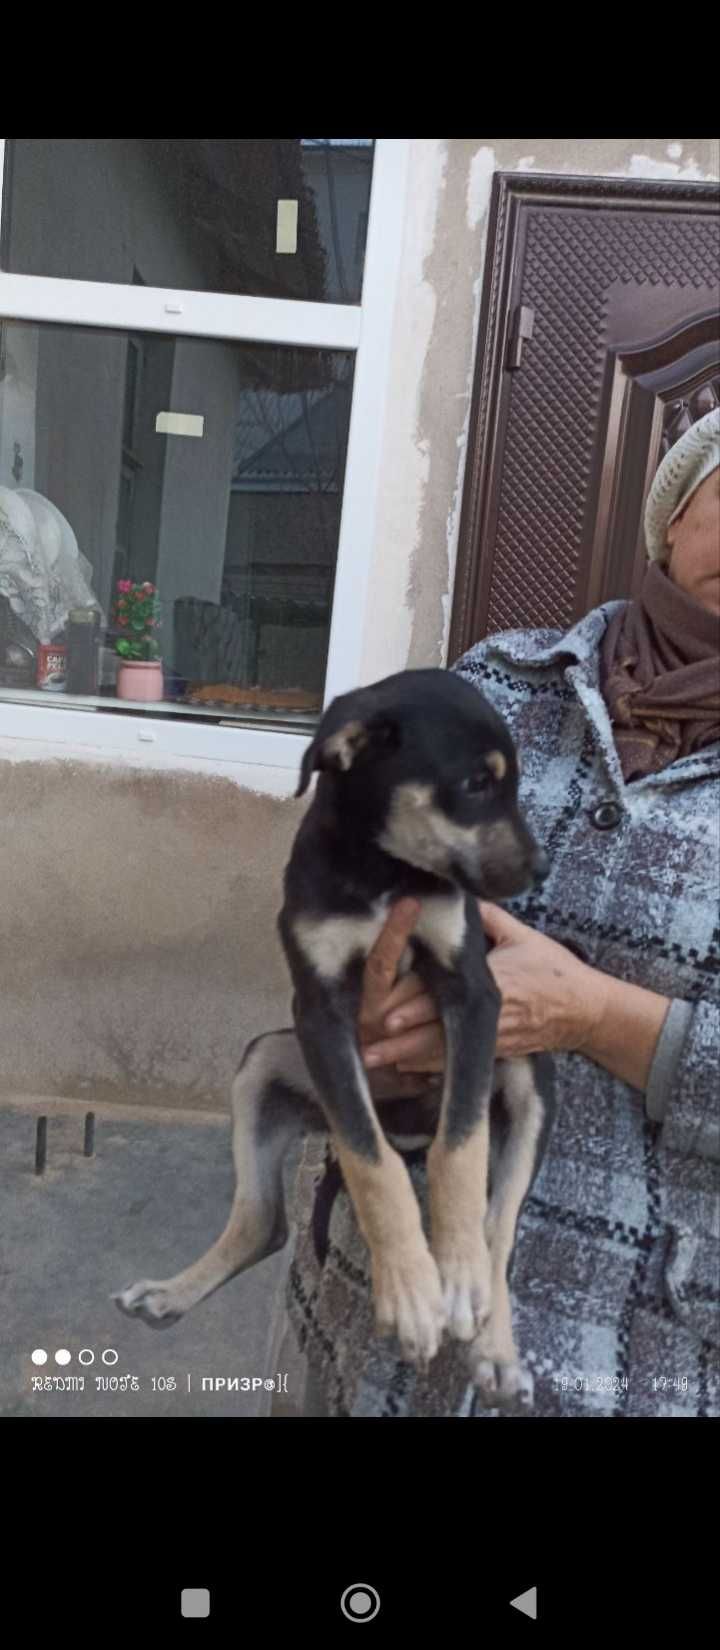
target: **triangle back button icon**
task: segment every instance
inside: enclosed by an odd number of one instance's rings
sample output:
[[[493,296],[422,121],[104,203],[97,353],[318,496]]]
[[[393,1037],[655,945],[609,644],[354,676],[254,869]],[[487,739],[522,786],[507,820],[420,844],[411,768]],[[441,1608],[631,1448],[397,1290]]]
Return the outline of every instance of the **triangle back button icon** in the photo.
[[[537,1587],[533,1587],[510,1601],[511,1606],[521,1611],[532,1619],[537,1619]]]

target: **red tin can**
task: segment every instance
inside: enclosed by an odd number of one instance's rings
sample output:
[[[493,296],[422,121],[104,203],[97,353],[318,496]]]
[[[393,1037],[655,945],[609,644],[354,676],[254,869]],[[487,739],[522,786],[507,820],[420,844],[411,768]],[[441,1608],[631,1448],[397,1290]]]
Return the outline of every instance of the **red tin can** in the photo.
[[[53,691],[60,691],[65,687],[66,664],[66,649],[64,645],[39,643],[37,649],[37,667],[36,682],[38,687]]]

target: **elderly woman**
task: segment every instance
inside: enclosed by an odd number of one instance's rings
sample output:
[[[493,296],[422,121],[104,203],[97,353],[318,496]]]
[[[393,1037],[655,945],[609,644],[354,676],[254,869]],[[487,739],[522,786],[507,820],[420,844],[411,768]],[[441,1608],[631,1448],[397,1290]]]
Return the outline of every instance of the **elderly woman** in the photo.
[[[513,913],[481,903],[482,920],[494,947],[488,959],[502,996],[497,1049],[499,1057],[548,1050],[555,1056],[558,1112],[547,1155],[520,1219],[512,1276],[516,1341],[535,1382],[534,1414],[546,1416],[718,1416],[718,1201],[720,1030],[720,409],[690,428],[666,456],[655,477],[644,516],[650,564],[637,601],[607,603],[564,634],[534,631],[494,635],[471,649],[454,668],[480,689],[505,717],[522,754],[522,800],[529,822],[551,858],[551,873],[541,892],[513,901]],[[367,1252],[333,1164],[317,1189],[313,1221],[302,1223],[290,1277],[288,1309],[311,1369],[308,1413],[342,1416],[488,1416],[469,1378],[467,1348],[447,1340],[427,1374],[419,1373],[374,1333]],[[368,1071],[412,1073],[397,1081],[421,1086],[444,1068],[444,1038],[435,1007],[413,974],[396,983],[395,970],[419,911],[412,901],[395,908],[367,963],[361,1032]],[[422,1203],[426,1187],[423,1164],[410,1157],[411,1173]]]

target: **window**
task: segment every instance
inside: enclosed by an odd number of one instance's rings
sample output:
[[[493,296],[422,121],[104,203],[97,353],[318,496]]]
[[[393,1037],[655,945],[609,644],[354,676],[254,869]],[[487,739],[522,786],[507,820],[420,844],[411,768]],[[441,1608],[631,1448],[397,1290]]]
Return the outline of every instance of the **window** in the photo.
[[[16,273],[102,282],[130,281],[133,262],[141,268],[145,285],[335,303],[360,303],[362,287],[362,258],[356,258],[356,226],[368,210],[374,146],[372,139],[256,139],[218,140],[58,139],[7,139],[2,268]],[[294,202],[297,209],[297,245],[294,255],[277,255],[277,202]]]
[[[284,346],[5,321],[3,414],[14,429],[16,402],[33,404],[34,439],[27,455],[22,439],[11,447],[19,485],[5,463],[0,474],[0,604],[42,647],[21,666],[0,658],[0,689],[26,701],[61,689],[63,700],[98,705],[117,700],[117,645],[126,631],[127,586],[154,585],[152,621],[162,661],[156,694],[165,714],[228,717],[254,713],[296,721],[319,713],[323,696],[352,390],[353,354]],[[79,682],[71,658],[78,635],[70,618],[78,606],[97,609],[97,657],[89,678]],[[57,670],[47,682],[45,648],[65,649],[67,675],[63,690]],[[33,362],[32,381],[20,376],[22,362]],[[141,704],[127,689],[122,700],[142,710]]]
[[[78,713],[90,742],[120,744],[151,737],[162,750],[295,769],[299,745],[327,698],[355,684],[366,605],[375,489],[408,150],[406,140],[118,140],[30,139],[5,141],[0,250],[0,729],[33,737],[78,738]],[[119,603],[128,585],[153,585],[154,640],[162,661],[152,700],[121,695],[118,671],[124,619]],[[290,236],[280,234],[281,208],[293,202]],[[69,668],[79,646],[85,673]]]

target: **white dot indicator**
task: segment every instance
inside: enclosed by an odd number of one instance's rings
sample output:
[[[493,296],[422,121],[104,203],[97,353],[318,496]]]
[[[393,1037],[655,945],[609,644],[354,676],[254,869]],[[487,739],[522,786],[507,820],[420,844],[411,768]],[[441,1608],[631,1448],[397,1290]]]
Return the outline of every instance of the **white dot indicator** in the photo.
[[[44,1365],[47,1361],[48,1355],[46,1351],[42,1349],[34,1349],[31,1355],[32,1362],[36,1365]]]
[[[94,1361],[95,1355],[93,1349],[81,1349],[79,1356],[79,1361],[81,1365],[86,1366],[91,1365]]]
[[[66,1365],[71,1361],[72,1355],[68,1349],[62,1348],[55,1352],[55,1360],[58,1365]]]
[[[112,1348],[103,1350],[102,1355],[102,1360],[104,1364],[109,1365],[117,1364],[119,1357],[118,1352]]]

